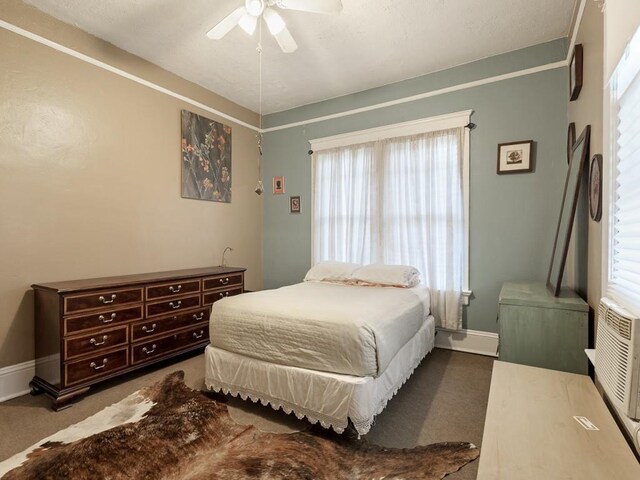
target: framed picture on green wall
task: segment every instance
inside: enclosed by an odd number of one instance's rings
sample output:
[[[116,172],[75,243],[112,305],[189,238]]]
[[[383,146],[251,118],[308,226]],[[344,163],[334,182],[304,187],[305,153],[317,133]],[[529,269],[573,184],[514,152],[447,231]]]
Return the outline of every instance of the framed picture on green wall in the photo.
[[[300,196],[291,196],[290,199],[290,214],[299,214],[301,213],[301,209]]]
[[[273,194],[284,194],[285,192],[285,180],[284,176],[275,176],[277,177],[273,177]]]
[[[500,174],[523,173],[533,171],[533,165],[531,157],[533,146],[533,140],[521,141],[498,144],[497,173]]]

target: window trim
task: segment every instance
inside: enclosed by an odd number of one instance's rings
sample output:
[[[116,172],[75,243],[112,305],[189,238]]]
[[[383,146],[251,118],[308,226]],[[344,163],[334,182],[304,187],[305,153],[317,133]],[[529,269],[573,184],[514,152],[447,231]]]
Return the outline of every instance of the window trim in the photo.
[[[398,137],[407,136],[468,126],[473,110],[467,110],[437,116],[424,118],[411,121],[388,125],[309,140],[312,151],[318,151],[349,146]],[[463,305],[468,305],[472,292],[469,286],[469,236],[470,226],[469,222],[470,200],[470,130],[465,127],[463,142],[463,170],[462,174],[464,221],[464,265],[462,295]],[[312,172],[311,181],[311,191],[314,195],[315,179]]]

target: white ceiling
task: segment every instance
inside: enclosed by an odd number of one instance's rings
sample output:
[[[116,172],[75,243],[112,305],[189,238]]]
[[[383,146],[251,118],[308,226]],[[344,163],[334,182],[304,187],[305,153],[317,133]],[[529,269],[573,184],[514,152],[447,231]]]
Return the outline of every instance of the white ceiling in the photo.
[[[576,0],[343,0],[344,9],[340,15],[330,16],[291,11],[281,12],[300,48],[293,54],[283,54],[265,27],[263,43],[263,113],[271,113],[399,81],[498,54],[567,36]],[[244,0],[25,0],[30,4],[63,21],[71,24],[255,111],[259,110],[257,36],[250,37],[238,27],[220,41],[207,39],[205,33]]]

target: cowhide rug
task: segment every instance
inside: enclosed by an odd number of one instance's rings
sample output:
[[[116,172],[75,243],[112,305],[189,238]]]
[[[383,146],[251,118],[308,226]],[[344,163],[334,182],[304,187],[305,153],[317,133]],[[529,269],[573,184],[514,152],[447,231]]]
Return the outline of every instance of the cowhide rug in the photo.
[[[231,480],[251,478],[269,479],[440,479],[478,457],[480,451],[471,444],[463,442],[435,444],[408,449],[392,449],[375,446],[348,433],[338,435],[319,427],[291,434],[264,433],[251,426],[239,425],[230,418],[225,402],[221,397],[190,389],[183,382],[183,372],[175,372],[156,384],[139,391],[82,422],[61,431],[0,464],[0,475],[6,480],[57,479],[218,479]]]

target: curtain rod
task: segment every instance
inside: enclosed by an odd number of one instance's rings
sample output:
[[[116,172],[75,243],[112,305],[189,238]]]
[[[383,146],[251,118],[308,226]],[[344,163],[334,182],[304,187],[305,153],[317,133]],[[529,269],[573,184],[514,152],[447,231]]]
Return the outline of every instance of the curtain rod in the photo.
[[[474,123],[469,123],[462,128],[468,128],[469,130],[473,130],[475,129],[477,125]],[[312,156],[314,152],[313,150],[309,150],[308,153],[308,155]]]

